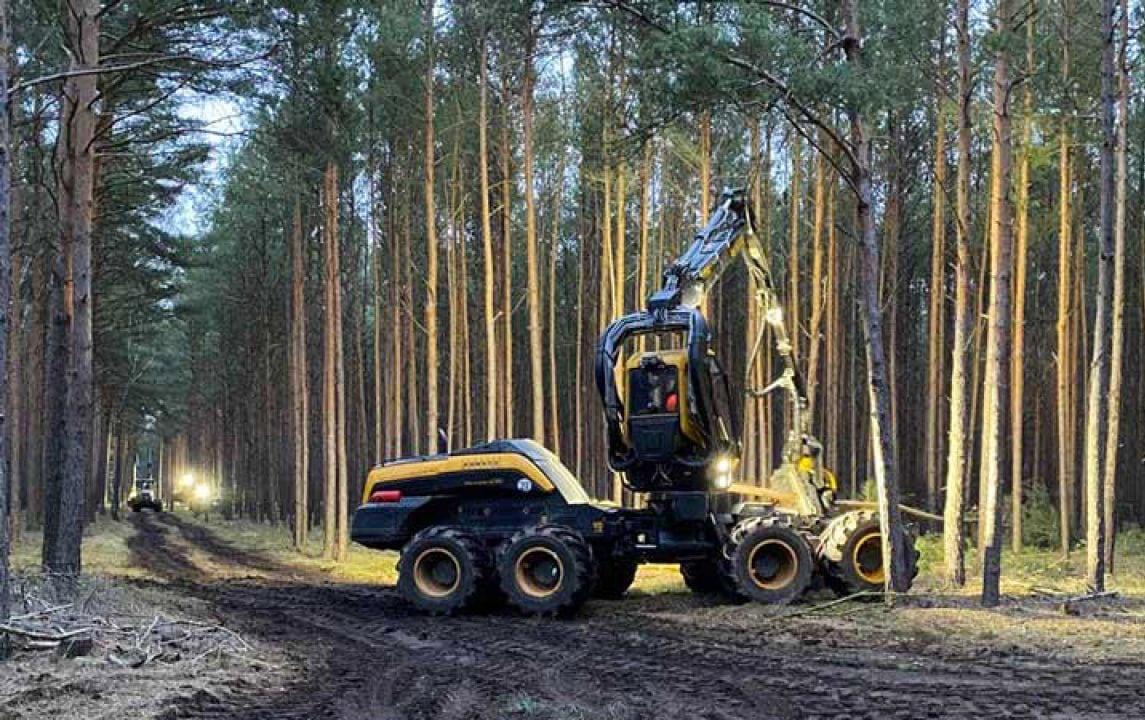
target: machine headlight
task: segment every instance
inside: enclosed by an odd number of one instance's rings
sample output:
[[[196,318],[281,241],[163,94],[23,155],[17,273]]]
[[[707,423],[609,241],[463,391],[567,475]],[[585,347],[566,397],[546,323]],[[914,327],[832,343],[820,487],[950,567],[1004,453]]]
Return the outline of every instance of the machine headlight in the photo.
[[[194,477],[192,473],[186,473],[180,478],[179,483],[180,488],[186,488],[190,487],[194,485]]]
[[[726,457],[722,457],[716,463],[715,468],[717,475],[724,475],[730,473],[732,466],[732,461]]]
[[[783,322],[783,311],[781,307],[777,306],[773,306],[766,311],[765,318],[767,323],[773,327],[779,327]]]
[[[731,486],[732,476],[730,472],[717,474],[713,479],[713,486],[717,489],[724,490]]]
[[[205,484],[198,484],[194,490],[194,495],[197,501],[207,501],[211,499],[212,495],[212,491],[209,485]]]

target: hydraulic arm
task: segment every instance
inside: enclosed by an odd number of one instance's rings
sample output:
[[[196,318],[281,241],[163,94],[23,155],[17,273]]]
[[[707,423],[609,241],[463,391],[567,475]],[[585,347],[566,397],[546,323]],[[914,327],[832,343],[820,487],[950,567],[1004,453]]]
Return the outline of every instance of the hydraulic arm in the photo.
[[[755,398],[779,389],[789,397],[792,423],[783,452],[784,470],[811,475],[817,489],[826,489],[819,463],[820,445],[808,431],[807,400],[771,275],[768,256],[754,229],[753,219],[742,190],[725,191],[716,210],[685,251],[664,272],[662,287],[649,297],[646,310],[621,317],[606,330],[597,353],[597,382],[605,407],[610,466],[623,473],[632,489],[700,490],[709,488],[726,489],[732,484],[730,468],[738,462],[740,451],[736,412],[726,377],[711,349],[711,330],[700,308],[708,293],[729,265],[742,256],[754,283],[754,299],[773,336],[775,349],[784,366],[780,377],[765,388],[750,387],[749,380],[765,336],[764,324],[752,341],[745,374],[745,394]],[[632,354],[619,379],[616,370],[627,340],[643,335],[676,336],[678,349]],[[802,481],[784,483],[798,486],[795,494],[808,498],[799,504],[804,512],[823,512],[820,494],[805,492]]]

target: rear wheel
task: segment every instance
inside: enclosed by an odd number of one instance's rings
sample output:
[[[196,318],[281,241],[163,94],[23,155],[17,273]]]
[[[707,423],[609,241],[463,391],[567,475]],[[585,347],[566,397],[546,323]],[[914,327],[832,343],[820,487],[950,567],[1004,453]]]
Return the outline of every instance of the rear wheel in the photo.
[[[775,518],[758,518],[745,521],[742,526],[733,531],[733,537],[739,537],[732,560],[734,575],[741,591],[754,601],[769,604],[787,604],[801,597],[810,586],[813,573],[813,557],[807,542],[795,529]]]
[[[489,553],[476,537],[460,529],[436,526],[420,531],[403,547],[398,566],[398,590],[405,599],[422,611],[437,614],[452,614],[469,609],[478,604],[490,584],[491,568]]]
[[[501,588],[509,604],[526,614],[553,616],[567,616],[573,614],[592,594],[595,577],[593,559],[590,546],[576,531],[562,526],[550,525],[522,529],[507,541],[500,551],[497,566]]]
[[[599,561],[597,565],[597,577],[593,592],[594,597],[605,599],[619,599],[625,594],[634,582],[638,565],[634,560],[613,559]]]

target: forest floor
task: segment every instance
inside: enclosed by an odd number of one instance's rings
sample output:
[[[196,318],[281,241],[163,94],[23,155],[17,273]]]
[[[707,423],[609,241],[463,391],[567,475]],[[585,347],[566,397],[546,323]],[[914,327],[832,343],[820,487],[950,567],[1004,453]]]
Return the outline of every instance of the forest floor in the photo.
[[[1049,554],[1034,555],[1012,571],[1004,606],[982,611],[969,594],[942,594],[921,575],[920,590],[889,610],[879,604],[848,603],[823,609],[824,596],[790,608],[718,605],[687,593],[673,568],[644,567],[633,591],[623,601],[594,601],[573,621],[532,620],[505,613],[444,619],[412,613],[392,589],[394,556],[354,548],[348,563],[335,570],[315,557],[291,553],[285,534],[244,523],[200,523],[185,515],[144,513],[121,523],[101,522],[85,544],[85,558],[106,615],[145,626],[151,617],[175,618],[198,627],[219,627],[241,639],[241,646],[187,648],[132,668],[108,662],[109,651],[69,660],[40,651],[22,651],[0,666],[0,718],[252,718],[427,719],[512,718],[608,720],[698,718],[1145,718],[1145,600],[1132,559],[1123,561],[1121,595],[1107,600],[1064,602],[1076,589]],[[35,542],[25,542],[14,557],[17,568],[34,565]]]

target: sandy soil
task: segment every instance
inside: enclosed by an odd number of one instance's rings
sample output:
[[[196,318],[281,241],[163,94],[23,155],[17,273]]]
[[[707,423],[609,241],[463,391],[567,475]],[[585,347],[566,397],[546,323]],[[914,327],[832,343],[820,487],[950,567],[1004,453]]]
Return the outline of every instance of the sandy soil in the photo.
[[[177,597],[226,622],[251,642],[255,655],[239,664],[188,675],[181,684],[166,676],[153,681],[155,699],[120,717],[209,718],[469,719],[476,718],[694,719],[763,718],[1145,718],[1145,660],[1114,654],[1103,659],[1068,653],[1046,643],[966,642],[943,628],[949,616],[935,610],[931,632],[896,632],[895,617],[876,606],[844,606],[841,614],[813,613],[787,618],[772,608],[718,606],[686,594],[668,593],[591,603],[577,619],[565,621],[523,619],[508,613],[445,619],[414,614],[388,587],[330,583],[321,576],[287,567],[221,539],[208,528],[175,516],[146,514],[133,518],[136,533],[129,542],[132,561],[165,581],[142,585]],[[56,704],[51,698],[69,696],[73,670],[58,670],[49,683],[27,675],[21,691],[43,696],[30,715],[32,699],[0,702],[0,719],[62,716],[52,711],[81,707],[77,698]],[[137,688],[147,678],[121,681]],[[113,717],[97,711],[84,717]]]

